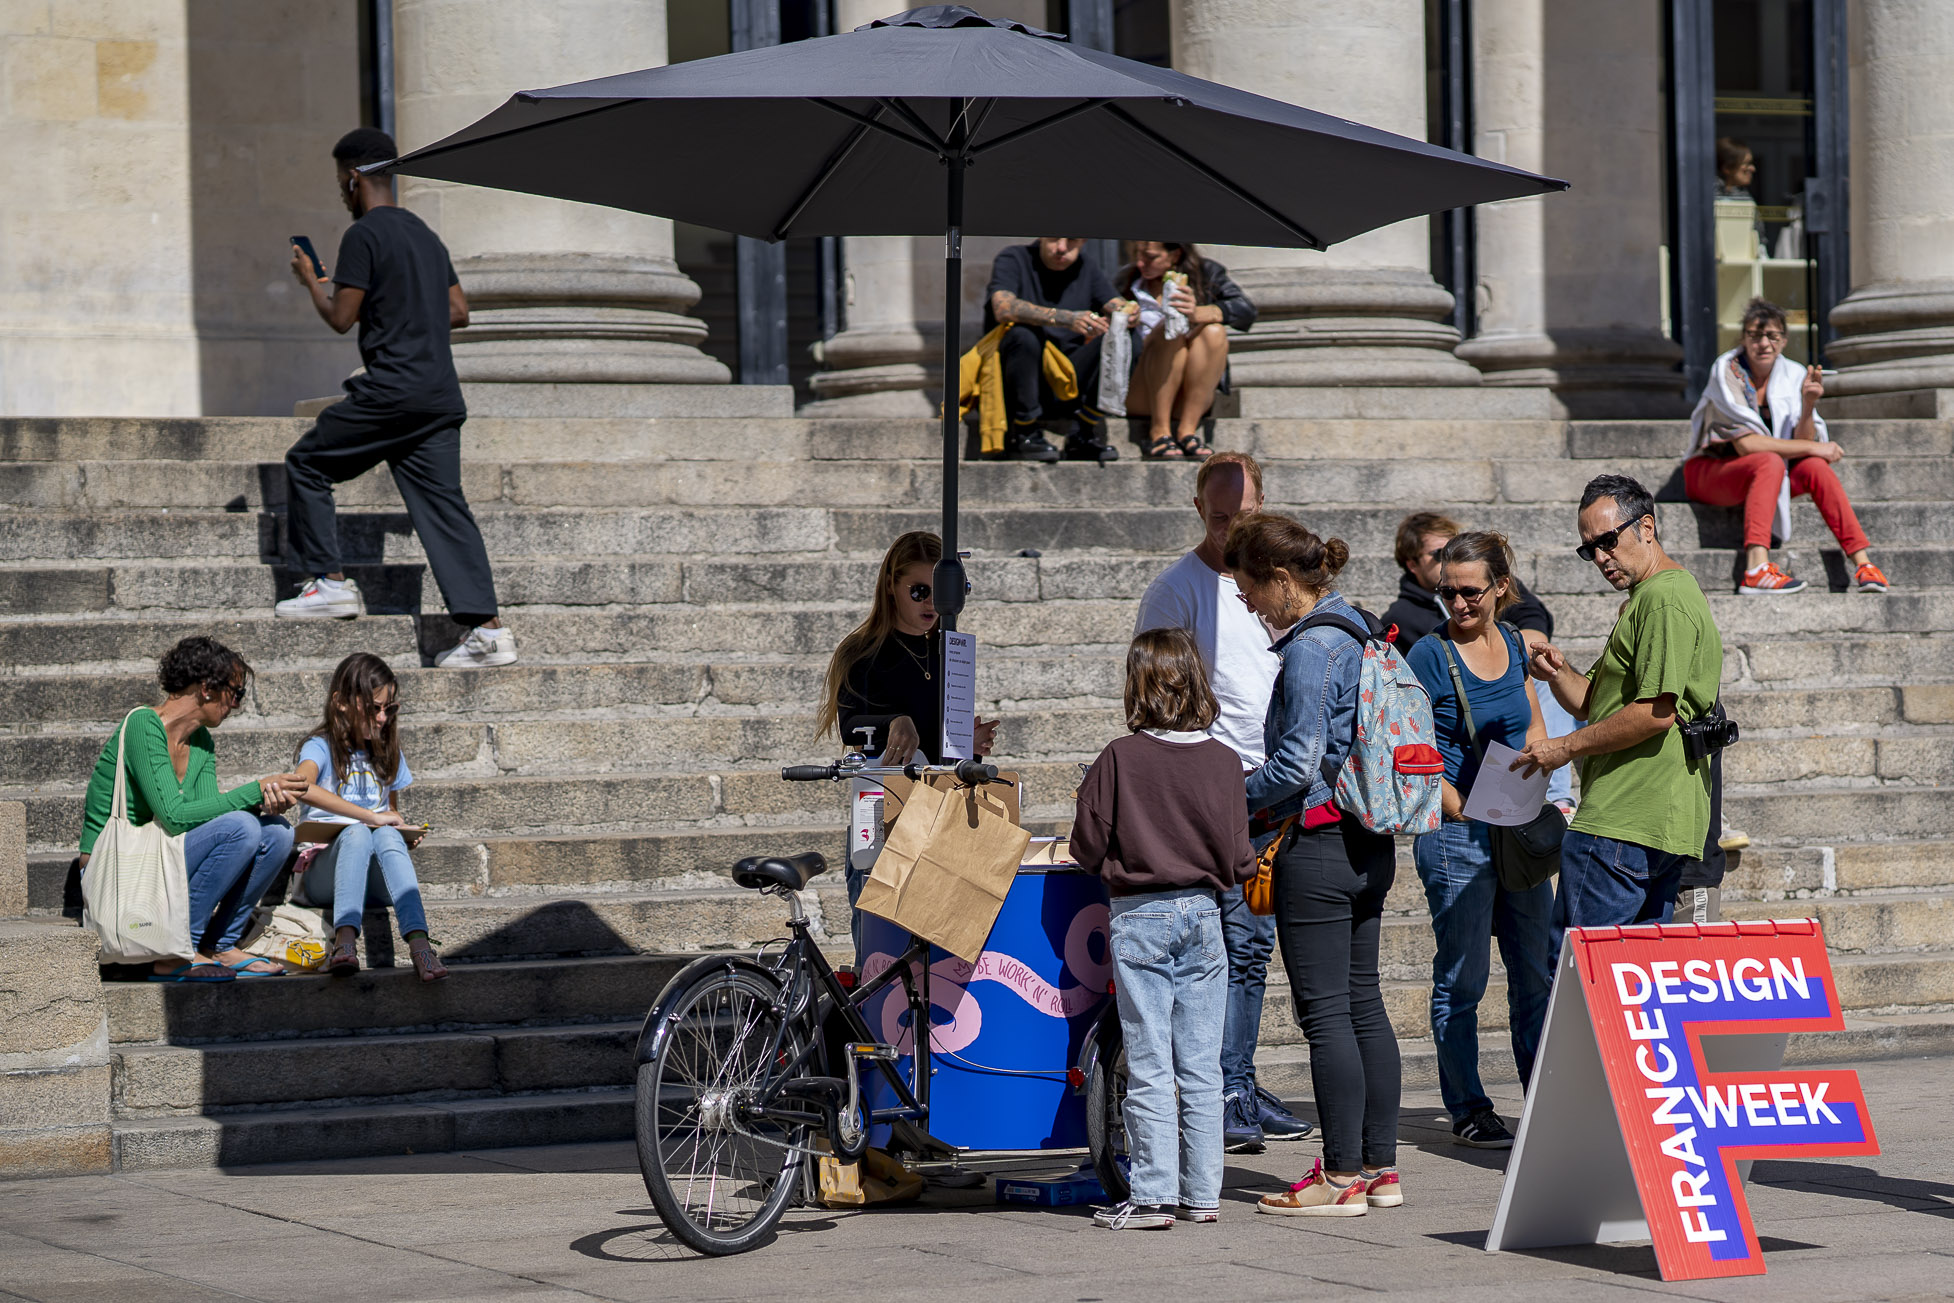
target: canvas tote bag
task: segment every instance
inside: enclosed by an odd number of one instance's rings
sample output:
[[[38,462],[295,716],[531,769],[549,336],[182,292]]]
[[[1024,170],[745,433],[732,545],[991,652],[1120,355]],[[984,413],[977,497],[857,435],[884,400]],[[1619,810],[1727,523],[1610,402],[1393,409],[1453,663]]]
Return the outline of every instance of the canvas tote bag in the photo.
[[[149,707],[139,707],[126,716],[119,734],[111,811],[82,876],[85,926],[92,928],[100,940],[102,962],[132,963],[193,956],[189,893],[183,835],[170,836],[156,820],[138,827],[129,821],[127,807],[126,733],[133,716]]]

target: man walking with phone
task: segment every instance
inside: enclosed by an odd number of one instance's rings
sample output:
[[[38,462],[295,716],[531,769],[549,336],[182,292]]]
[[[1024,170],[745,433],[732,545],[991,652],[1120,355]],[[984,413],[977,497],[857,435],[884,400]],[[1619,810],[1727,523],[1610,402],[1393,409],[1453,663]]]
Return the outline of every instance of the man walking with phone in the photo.
[[[358,586],[343,574],[332,488],[386,462],[453,621],[471,629],[460,644],[435,658],[438,668],[500,666],[517,660],[514,635],[501,624],[486,548],[460,484],[459,433],[467,414],[449,346],[449,330],[467,325],[468,307],[444,245],[419,217],[396,205],[391,178],[357,170],[398,156],[391,136],[363,127],[345,135],[334,147],[339,193],[355,222],[342,239],[331,277],[295,242],[291,266],[324,321],[342,335],[357,322],[364,372],[345,381],[346,398],[322,411],[313,427],[287,454],[288,516],[293,551],[311,577],[298,595],[275,605],[279,618],[351,618],[365,613]]]
[[[1529,669],[1585,727],[1569,735],[1530,743],[1521,755],[1528,774],[1583,758],[1582,799],[1562,845],[1562,866],[1552,921],[1552,945],[1557,958],[1566,928],[1666,921],[1670,916],[1685,865],[1703,854],[1711,813],[1711,756],[1690,756],[1684,733],[1713,713],[1723,664],[1720,635],[1703,592],[1687,569],[1669,557],[1658,541],[1653,495],[1630,476],[1602,475],[1589,482],[1580,501],[1578,555],[1595,564],[1611,587],[1628,594],[1599,659],[1586,676],[1575,671],[1552,643],[1538,644],[1530,653]]]

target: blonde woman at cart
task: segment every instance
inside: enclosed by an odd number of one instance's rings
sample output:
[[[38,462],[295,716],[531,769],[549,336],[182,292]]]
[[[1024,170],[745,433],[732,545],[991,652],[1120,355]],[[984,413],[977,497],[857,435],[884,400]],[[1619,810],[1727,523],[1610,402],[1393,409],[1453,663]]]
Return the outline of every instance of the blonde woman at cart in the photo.
[[[837,727],[844,747],[881,748],[881,764],[902,765],[918,759],[933,764],[940,762],[942,741],[940,644],[933,590],[933,568],[942,555],[942,542],[933,532],[913,531],[896,538],[879,565],[868,617],[841,641],[829,663],[817,724],[817,737]],[[992,752],[998,721],[976,720],[973,751],[980,757]],[[845,881],[852,908],[869,873],[849,863]]]

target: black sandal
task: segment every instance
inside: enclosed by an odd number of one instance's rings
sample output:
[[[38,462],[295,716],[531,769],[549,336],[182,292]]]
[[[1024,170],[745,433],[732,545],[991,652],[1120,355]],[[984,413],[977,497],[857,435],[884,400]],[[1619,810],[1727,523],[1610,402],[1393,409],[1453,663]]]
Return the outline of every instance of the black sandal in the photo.
[[[1162,436],[1151,441],[1146,447],[1143,453],[1144,458],[1153,460],[1172,459],[1181,459],[1184,455],[1181,449],[1171,436]]]
[[[325,965],[326,971],[329,975],[350,975],[359,971],[358,938],[344,942],[335,941]]]
[[[1198,434],[1180,437],[1176,442],[1186,458],[1197,460],[1203,460],[1214,452]]]

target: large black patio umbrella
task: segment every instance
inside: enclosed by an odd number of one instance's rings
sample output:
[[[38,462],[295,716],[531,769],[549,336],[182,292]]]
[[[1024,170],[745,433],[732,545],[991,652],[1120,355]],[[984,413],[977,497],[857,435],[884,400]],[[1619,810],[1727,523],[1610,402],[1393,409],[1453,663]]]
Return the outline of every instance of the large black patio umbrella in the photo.
[[[617,207],[773,241],[793,236],[946,234],[942,532],[945,554],[934,589],[943,626],[954,629],[965,586],[957,551],[958,375],[962,235],[1062,234],[1154,239],[1164,232],[1207,242],[1317,249],[1399,220],[1474,204],[1565,189],[1564,183],[1197,78],[1080,47],[1028,25],[988,19],[960,5],[915,9],[848,33],[517,94],[476,124],[382,167],[428,177]]]

